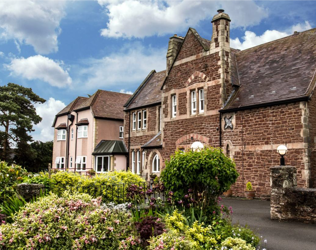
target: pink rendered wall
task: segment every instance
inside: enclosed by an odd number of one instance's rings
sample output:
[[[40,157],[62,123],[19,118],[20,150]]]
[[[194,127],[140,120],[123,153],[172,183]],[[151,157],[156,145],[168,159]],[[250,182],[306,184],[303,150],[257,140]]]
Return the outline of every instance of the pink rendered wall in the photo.
[[[53,151],[52,168],[55,168],[55,163],[56,157],[66,157],[66,140],[58,140],[57,142],[57,136],[58,130],[56,129],[54,129],[54,136]],[[55,128],[59,126],[62,123],[66,123],[67,125],[67,116],[60,116],[62,117],[58,117],[56,121]]]
[[[116,155],[115,158],[116,159],[114,163],[115,165],[114,171],[115,169],[115,171],[126,170],[126,156],[124,155]]]
[[[96,119],[96,128],[95,145],[96,145],[102,140],[123,140],[123,138],[119,138],[119,128],[120,126],[124,126],[124,121],[114,120]]]

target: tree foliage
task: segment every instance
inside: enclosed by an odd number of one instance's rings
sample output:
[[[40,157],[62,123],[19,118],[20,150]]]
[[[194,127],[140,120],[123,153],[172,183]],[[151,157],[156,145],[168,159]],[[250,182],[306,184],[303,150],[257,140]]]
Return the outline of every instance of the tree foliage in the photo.
[[[207,147],[199,151],[189,151],[185,152],[177,151],[174,156],[171,157],[170,161],[166,161],[166,166],[161,175],[162,180],[166,189],[174,192],[174,196],[180,199],[188,192],[188,189],[192,189],[196,197],[197,196],[203,196],[208,200],[216,197],[225,191],[227,191],[236,180],[239,174],[236,171],[234,162],[228,157],[224,155],[220,149]]]
[[[39,103],[44,103],[45,100],[34,93],[31,88],[26,88],[22,86],[12,83],[7,83],[9,84],[0,87],[0,125],[5,129],[1,133],[0,137],[2,142],[2,160],[8,160],[9,152],[9,142],[13,141],[17,143],[22,142],[27,142],[31,140],[31,137],[27,134],[33,131],[33,125],[38,123],[42,120],[40,116],[36,114],[36,110],[34,104]]]

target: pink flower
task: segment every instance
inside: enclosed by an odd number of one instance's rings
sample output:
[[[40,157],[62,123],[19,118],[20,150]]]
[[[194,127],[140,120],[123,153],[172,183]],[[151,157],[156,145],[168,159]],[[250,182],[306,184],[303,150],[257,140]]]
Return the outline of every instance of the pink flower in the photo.
[[[114,220],[115,223],[118,224],[121,222],[118,220]]]
[[[13,242],[13,238],[12,237],[9,241],[9,243],[12,243]]]
[[[108,227],[107,229],[111,231],[112,233],[113,231],[113,227]]]

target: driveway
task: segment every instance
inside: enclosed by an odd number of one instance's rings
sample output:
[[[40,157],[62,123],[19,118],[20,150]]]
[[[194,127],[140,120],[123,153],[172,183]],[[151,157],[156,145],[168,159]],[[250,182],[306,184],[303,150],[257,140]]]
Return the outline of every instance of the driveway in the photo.
[[[279,221],[270,219],[270,202],[262,200],[248,200],[236,198],[223,198],[221,203],[227,206],[232,206],[233,210],[232,220],[234,224],[238,223],[242,225],[247,225],[259,234],[258,235],[267,240],[267,244],[261,244],[268,250],[316,250],[316,225],[306,224],[298,222]]]

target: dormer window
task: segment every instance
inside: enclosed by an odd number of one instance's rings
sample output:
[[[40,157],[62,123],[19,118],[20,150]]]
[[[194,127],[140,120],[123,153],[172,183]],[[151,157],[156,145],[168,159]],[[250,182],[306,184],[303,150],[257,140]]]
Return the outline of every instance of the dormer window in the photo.
[[[78,129],[78,138],[87,138],[88,136],[88,126],[79,126]]]
[[[172,117],[176,117],[177,113],[177,104],[176,95],[172,95],[171,97],[172,101]]]
[[[196,114],[196,91],[194,90],[192,91],[191,92],[191,114],[194,115]]]
[[[57,140],[66,140],[66,129],[60,129],[59,131],[58,129],[57,136]]]

